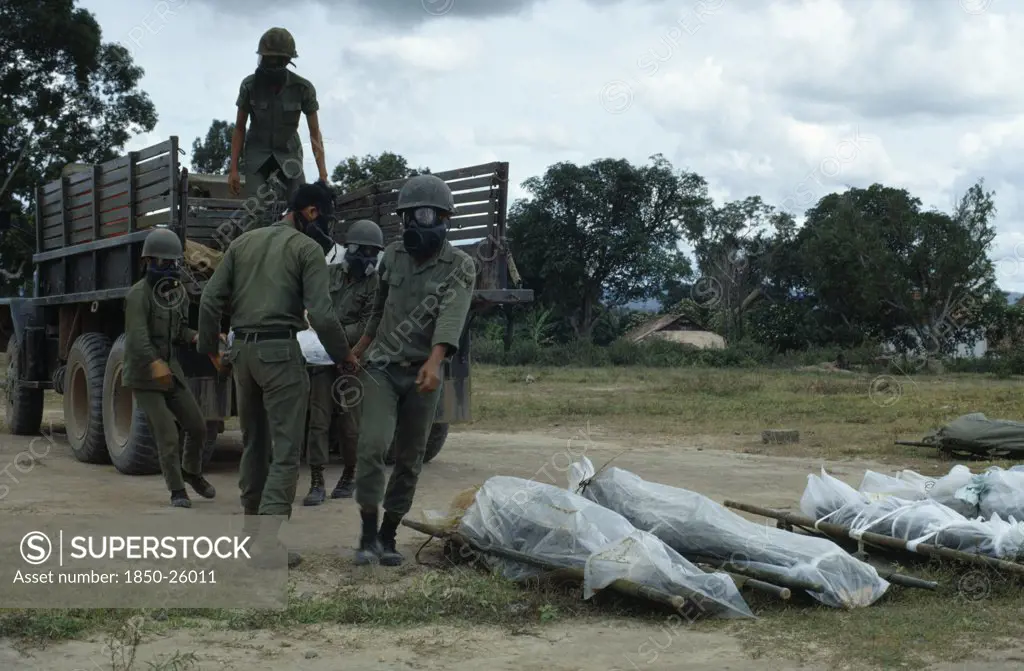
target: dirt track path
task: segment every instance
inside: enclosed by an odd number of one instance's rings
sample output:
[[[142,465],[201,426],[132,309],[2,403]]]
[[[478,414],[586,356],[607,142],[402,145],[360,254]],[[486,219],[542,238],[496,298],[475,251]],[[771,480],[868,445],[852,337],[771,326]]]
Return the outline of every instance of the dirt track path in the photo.
[[[727,631],[709,632],[646,626],[628,621],[555,624],[521,636],[486,627],[463,629],[432,627],[383,631],[360,627],[312,627],[286,632],[177,631],[140,645],[136,668],[145,668],[146,661],[165,660],[176,651],[197,651],[199,669],[263,671],[283,667],[312,671],[344,669],[556,670],[699,669],[731,670],[825,668],[751,659]],[[446,509],[453,495],[498,473],[564,484],[569,461],[585,453],[597,466],[630,447],[634,449],[616,458],[616,464],[653,480],[697,490],[717,500],[732,498],[769,506],[795,507],[809,472],[815,472],[824,464],[806,459],[775,458],[713,448],[754,446],[753,437],[689,437],[674,442],[632,446],[602,440],[597,428],[574,427],[557,434],[530,433],[509,435],[474,432],[454,432],[437,460],[423,469],[415,509]],[[57,513],[153,510],[167,505],[161,476],[127,478],[108,466],[88,466],[75,461],[65,443],[59,442],[19,480],[0,503],[0,513]],[[297,506],[286,536],[295,549],[317,555],[350,554],[359,528],[354,503],[330,501],[317,509]],[[62,643],[24,654],[0,642],[0,669],[110,670],[100,637],[91,640]],[[194,511],[239,513],[236,478],[238,434],[228,433],[209,476],[219,492],[215,501],[196,500]],[[888,469],[864,461],[824,465],[856,486],[864,468]],[[29,440],[1,435],[0,457],[6,462],[28,447]],[[404,528],[399,535],[400,547],[410,558],[424,538]],[[971,669],[1019,669],[1019,660],[996,665],[973,662]],[[337,465],[328,472],[328,484],[340,474]],[[304,474],[297,496],[303,497],[308,483]]]

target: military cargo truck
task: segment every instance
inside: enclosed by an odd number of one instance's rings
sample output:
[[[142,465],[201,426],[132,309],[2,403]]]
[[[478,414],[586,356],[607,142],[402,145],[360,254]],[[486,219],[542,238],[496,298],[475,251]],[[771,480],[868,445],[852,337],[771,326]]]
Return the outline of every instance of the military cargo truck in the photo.
[[[38,435],[42,424],[44,391],[61,393],[68,440],[76,458],[85,463],[111,463],[126,475],[159,473],[157,453],[144,416],[121,381],[124,351],[124,299],[130,287],[143,276],[140,257],[143,242],[153,226],[166,225],[178,234],[186,248],[186,262],[194,268],[228,247],[254,203],[229,196],[226,177],[191,174],[179,165],[180,148],[177,137],[99,165],[74,164],[58,180],[39,186],[35,195],[36,243],[32,296],[0,300],[0,345],[7,340],[5,424],[10,434]],[[436,173],[451,186],[459,210],[449,237],[477,259],[478,275],[471,316],[500,304],[532,301],[532,291],[509,287],[509,277],[516,275],[505,241],[509,164],[496,162]],[[218,376],[209,360],[188,346],[178,351],[189,384],[207,418],[210,439],[204,456],[208,459],[227,418],[237,415],[231,379]],[[393,206],[404,179],[377,183],[339,197],[334,237],[340,242],[349,223],[365,217],[380,224],[389,243],[402,233]],[[450,423],[470,421],[470,343],[468,322],[457,355],[446,366],[444,388],[428,450],[428,462],[442,449]],[[190,324],[196,328],[199,298],[207,277],[199,271],[187,274],[183,286],[191,299]]]

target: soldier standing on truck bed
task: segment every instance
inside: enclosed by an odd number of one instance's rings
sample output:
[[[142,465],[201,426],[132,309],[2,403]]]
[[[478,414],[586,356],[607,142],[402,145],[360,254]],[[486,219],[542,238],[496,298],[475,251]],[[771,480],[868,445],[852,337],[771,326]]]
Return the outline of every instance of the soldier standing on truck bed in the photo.
[[[332,423],[332,412],[337,406],[340,416],[340,437],[343,472],[331,494],[331,498],[350,498],[353,492],[361,394],[353,375],[338,375],[335,368],[326,366],[310,366],[310,411],[306,442],[311,473],[311,487],[303,502],[307,506],[321,505],[326,498],[324,469],[329,460],[329,433]],[[383,233],[377,224],[369,220],[358,220],[351,224],[345,235],[345,255],[342,263],[329,266],[331,277],[330,291],[335,313],[344,329],[347,341],[354,344],[360,339],[370,318],[377,289],[376,260],[384,246]]]
[[[267,210],[274,202],[288,203],[298,187],[305,182],[302,147],[298,131],[301,115],[305,114],[320,180],[326,183],[328,176],[318,116],[319,106],[314,85],[287,68],[297,56],[294,37],[285,28],[271,28],[261,37],[258,47],[259,60],[257,70],[242,81],[236,104],[238,108],[232,141],[229,175],[229,190],[237,197],[241,191],[239,161],[244,148],[245,196],[247,214],[244,230],[248,230],[254,225],[267,225]]]
[[[203,498],[215,498],[215,489],[202,475],[202,464],[206,433],[205,419],[197,402],[187,385],[175,351],[175,344],[194,344],[198,334],[187,326],[187,295],[178,281],[183,250],[179,236],[167,228],[157,227],[146,237],[141,255],[146,264],[146,277],[131,287],[126,297],[125,320],[125,350],[122,377],[125,385],[131,388],[137,405],[143,410],[158,451],[160,467],[171,496],[171,506],[189,509],[191,502],[185,488],[186,482]],[[179,447],[178,423],[186,433],[183,452]]]
[[[244,233],[233,241],[205,288],[201,297],[198,350],[208,354],[220,370],[225,368],[219,357],[217,335],[225,308],[230,312],[234,338],[228,358],[233,373],[244,446],[240,466],[241,501],[246,515],[290,517],[298,480],[298,464],[302,443],[310,383],[296,334],[305,328],[304,308],[328,355],[344,370],[354,369],[356,363],[329,298],[329,275],[324,253],[335,245],[324,230],[333,212],[333,196],[325,183],[301,185],[291,200],[288,214],[276,224]],[[297,566],[302,557],[289,552],[289,567]]]
[[[366,368],[360,379],[363,394],[355,497],[361,508],[362,530],[356,564],[376,562],[396,567],[404,560],[396,548],[396,531],[403,516],[410,510],[441,388],[442,362],[456,353],[475,287],[476,269],[472,258],[446,241],[447,228],[455,208],[451,190],[443,180],[430,174],[410,178],[400,190],[396,210],[403,220],[404,237],[385,248],[380,267],[380,284],[369,324],[354,351],[357,357],[369,349]],[[395,465],[385,492],[384,455],[395,438]],[[383,502],[384,514],[378,530],[378,510]]]

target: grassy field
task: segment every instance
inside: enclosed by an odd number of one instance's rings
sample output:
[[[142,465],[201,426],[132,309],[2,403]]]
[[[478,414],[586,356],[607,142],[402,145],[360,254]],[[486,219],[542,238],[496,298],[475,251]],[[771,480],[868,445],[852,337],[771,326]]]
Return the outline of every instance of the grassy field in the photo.
[[[771,454],[822,457],[832,459],[848,457],[871,458],[901,463],[908,459],[935,458],[934,450],[893,445],[894,440],[919,440],[943,424],[968,412],[984,412],[989,418],[1023,418],[1020,381],[982,375],[904,376],[769,370],[601,368],[557,368],[543,369],[476,367],[473,375],[473,429],[511,432],[586,420],[603,428],[609,435],[684,439],[689,435],[758,435],[764,429],[789,428],[801,430],[800,444],[770,447]]]
[[[526,428],[533,431],[585,420],[601,428],[605,435],[683,441],[687,435],[756,435],[766,428],[791,428],[801,430],[800,444],[770,447],[772,454],[874,458],[936,474],[950,468],[927,449],[893,446],[893,439],[917,440],[950,419],[969,412],[983,412],[991,418],[1021,418],[1020,382],[977,375],[920,376],[911,378],[786,371],[610,368],[592,369],[476,368],[473,381],[473,430],[512,432]],[[913,574],[941,581],[939,593],[895,587],[873,607],[847,612],[804,605],[750,599],[761,618],[754,622],[707,621],[696,626],[736,634],[754,656],[826,661],[840,668],[924,668],[929,662],[969,660],[976,652],[1014,645],[1024,634],[1022,586],[994,573],[933,565],[912,567]],[[208,611],[143,612],[159,628],[213,627],[240,630],[327,624],[394,627],[426,623],[497,625],[527,632],[551,622],[584,621],[618,615],[644,619],[663,629],[666,616],[610,597],[582,603],[577,594],[536,588],[527,590],[470,570],[411,571],[398,582],[345,586],[330,594],[296,598],[284,612]],[[102,631],[117,641],[127,619],[141,613],[125,611],[0,611],[0,636],[14,638],[30,646]]]

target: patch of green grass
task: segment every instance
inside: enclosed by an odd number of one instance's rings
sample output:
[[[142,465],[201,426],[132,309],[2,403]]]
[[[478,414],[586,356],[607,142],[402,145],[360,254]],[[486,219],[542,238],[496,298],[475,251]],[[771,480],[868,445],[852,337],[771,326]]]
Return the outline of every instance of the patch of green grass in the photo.
[[[939,582],[941,587],[935,592],[892,586],[884,598],[867,608],[845,611],[822,607],[768,605],[760,620],[737,627],[735,632],[755,658],[778,658],[797,661],[825,663],[838,667],[850,664],[867,668],[888,669],[893,668],[922,669],[938,662],[963,662],[976,659],[979,652],[1004,649],[1018,642],[1024,633],[1024,586],[990,570],[946,566],[907,569],[906,573]]]
[[[83,637],[99,631],[119,632],[141,617],[147,633],[186,628],[286,631],[306,626],[341,625],[392,628],[430,624],[500,626],[517,633],[555,622],[585,622],[590,618],[627,618],[659,628],[680,626],[679,617],[638,601],[605,593],[583,602],[577,589],[517,585],[481,571],[458,568],[417,574],[411,581],[370,585],[348,585],[326,594],[292,597],[286,610],[175,609],[163,611],[141,610],[38,610],[0,611],[0,637],[14,639],[25,646]],[[781,659],[865,669],[924,668],[938,660],[957,662],[968,661],[981,650],[996,650],[1018,641],[1024,633],[1024,587],[998,573],[943,565],[925,565],[904,572],[941,583],[937,592],[892,586],[881,600],[870,607],[847,611],[824,607],[799,594],[790,602],[780,602],[755,592],[743,592],[759,620],[704,620],[689,626],[736,635],[755,659]]]
[[[790,428],[802,431],[800,444],[771,447],[771,454],[836,458],[856,456],[900,461],[937,457],[935,450],[894,445],[894,440],[918,440],[964,413],[981,412],[992,418],[1019,418],[1019,382],[980,374],[951,374],[940,376],[877,376],[854,373],[830,373],[765,369],[746,370],[609,367],[599,368],[473,367],[473,428],[511,432],[586,420],[599,425],[609,434],[632,437],[740,434],[758,438],[763,429]]]
[[[417,576],[411,580],[382,585],[370,595],[363,585],[343,586],[330,593],[310,596],[292,596],[284,610],[226,609],[180,609],[158,610],[134,609],[38,609],[0,610],[0,638],[14,639],[25,645],[40,645],[61,640],[76,639],[97,631],[117,630],[132,618],[142,617],[153,626],[160,628],[223,627],[231,630],[284,629],[297,626],[323,624],[383,627],[397,627],[437,623],[475,625],[496,625],[517,629],[550,622],[563,617],[583,617],[597,612],[592,603],[580,601],[576,594],[544,587],[525,588],[491,574],[465,569],[431,571]]]

